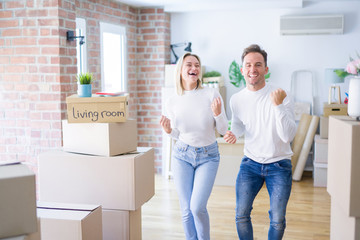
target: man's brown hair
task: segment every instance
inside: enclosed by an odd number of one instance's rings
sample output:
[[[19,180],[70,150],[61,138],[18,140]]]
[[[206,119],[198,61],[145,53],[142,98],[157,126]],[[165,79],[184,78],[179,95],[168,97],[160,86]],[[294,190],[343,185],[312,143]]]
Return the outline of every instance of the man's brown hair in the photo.
[[[259,53],[263,56],[265,64],[265,67],[267,67],[267,54],[265,50],[261,49],[261,47],[260,46],[256,44],[253,44],[248,47],[244,49],[242,56],[242,62],[243,62],[246,55],[252,52],[256,52]]]

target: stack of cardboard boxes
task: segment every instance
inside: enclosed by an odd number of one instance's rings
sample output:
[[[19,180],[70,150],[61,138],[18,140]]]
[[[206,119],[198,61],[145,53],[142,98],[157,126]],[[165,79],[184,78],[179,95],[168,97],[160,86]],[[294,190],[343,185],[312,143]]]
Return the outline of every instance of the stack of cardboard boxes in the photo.
[[[330,240],[344,239],[349,240],[360,240],[360,189],[359,185],[360,179],[360,122],[348,116],[331,116],[329,123],[329,149],[328,172],[328,181],[327,190],[331,197],[331,205]]]
[[[101,206],[102,224],[102,238],[96,238],[105,240],[120,239],[141,239],[141,206],[154,195],[154,150],[150,148],[143,148],[137,147],[137,127],[136,120],[128,119],[127,96],[109,97],[94,96],[90,98],[80,98],[74,95],[67,98],[68,120],[63,120],[63,149],[46,152],[39,155],[39,199],[43,202],[74,204],[89,204]],[[101,225],[94,220],[91,224]]]
[[[316,187],[326,187],[327,183],[327,176],[328,154],[328,142],[327,135],[325,139],[321,137],[321,134],[316,134],[314,140],[314,159],[313,163],[314,167],[313,175],[314,185]],[[322,120],[325,117],[321,117]],[[320,119],[320,123],[321,125],[321,121]]]
[[[314,144],[314,162],[313,160],[314,169],[313,173],[314,185],[316,187],[327,187],[327,179],[328,157],[328,136],[329,120],[329,116],[334,115],[347,115],[347,104],[332,104],[324,103],[323,116],[320,116],[320,134],[315,135]]]

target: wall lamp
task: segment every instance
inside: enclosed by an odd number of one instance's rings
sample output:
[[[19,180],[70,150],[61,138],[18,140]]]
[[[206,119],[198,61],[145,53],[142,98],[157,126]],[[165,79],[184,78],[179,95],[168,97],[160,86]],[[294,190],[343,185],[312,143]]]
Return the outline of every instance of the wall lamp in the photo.
[[[67,31],[67,40],[69,41],[73,41],[77,38],[80,38],[80,40],[79,44],[82,45],[85,43],[84,38],[86,37],[82,36],[75,36],[74,31]]]
[[[175,53],[174,48],[184,46],[186,45],[186,48],[183,50],[187,52],[192,52],[191,45],[193,44],[190,42],[181,42],[183,43],[171,44],[170,47],[172,52],[175,58],[175,61],[171,63],[173,64],[177,64],[176,63],[178,59],[178,57]]]

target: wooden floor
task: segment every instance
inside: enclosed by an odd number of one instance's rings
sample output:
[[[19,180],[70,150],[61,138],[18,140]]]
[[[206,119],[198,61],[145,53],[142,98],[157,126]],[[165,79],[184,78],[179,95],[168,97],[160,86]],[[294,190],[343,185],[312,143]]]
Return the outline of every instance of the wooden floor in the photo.
[[[291,195],[287,210],[287,227],[285,232],[284,239],[291,240],[322,240],[329,239],[330,231],[330,197],[325,188],[314,188],[311,176],[306,176],[299,182],[293,182],[293,186]],[[156,193],[152,199],[143,205],[142,210],[142,232],[143,240],[185,240],[182,226],[178,200],[173,181],[158,175],[155,178],[155,189]],[[211,231],[211,239],[218,240],[228,240],[237,239],[235,224],[235,192],[234,187],[222,186],[215,186],[208,203],[208,209],[210,217]],[[252,212],[252,219],[254,231],[254,239],[263,240],[267,239],[267,233],[269,225],[269,219],[268,215],[269,205],[269,199],[265,186],[260,192],[254,203],[254,208]]]

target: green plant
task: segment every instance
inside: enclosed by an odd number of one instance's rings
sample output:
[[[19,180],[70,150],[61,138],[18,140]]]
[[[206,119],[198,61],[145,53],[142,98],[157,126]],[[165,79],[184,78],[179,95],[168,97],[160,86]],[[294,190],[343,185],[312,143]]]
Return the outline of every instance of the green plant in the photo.
[[[214,77],[220,77],[221,75],[222,74],[216,71],[212,71],[210,72],[206,72],[203,76],[203,78]]]
[[[229,75],[230,81],[235,87],[239,87],[247,85],[245,79],[240,70],[241,67],[240,67],[238,63],[234,60],[231,64],[229,68]],[[265,75],[265,79],[268,79],[270,76],[270,72]]]
[[[76,79],[80,85],[90,84],[94,81],[94,77],[92,73],[86,72],[87,73],[82,73],[78,74],[78,75]]]

